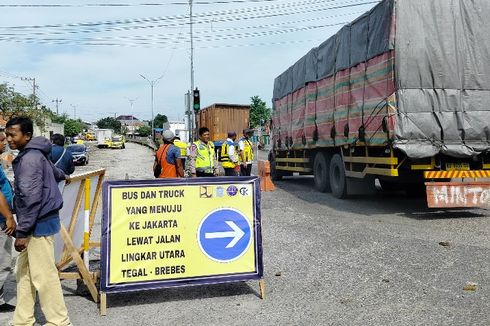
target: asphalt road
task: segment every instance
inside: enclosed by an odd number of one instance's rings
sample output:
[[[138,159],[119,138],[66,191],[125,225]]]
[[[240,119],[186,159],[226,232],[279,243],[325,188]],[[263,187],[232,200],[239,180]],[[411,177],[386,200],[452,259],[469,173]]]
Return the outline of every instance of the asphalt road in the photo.
[[[262,301],[258,296],[258,282],[247,282],[178,288],[108,295],[108,316],[100,317],[97,305],[88,297],[77,295],[75,281],[62,281],[66,300],[73,325],[481,325],[490,326],[490,211],[481,209],[447,210],[429,210],[423,199],[408,198],[401,193],[381,193],[344,200],[335,199],[331,195],[315,192],[311,178],[293,177],[276,183],[277,189],[273,192],[262,193],[262,217],[266,298]],[[146,179],[151,178],[152,157],[150,149],[134,144],[128,144],[125,150],[92,150],[89,165],[78,169],[76,173],[102,167],[107,169],[107,179]],[[97,241],[100,236],[100,218],[96,223],[92,240]],[[99,256],[96,250],[91,255],[93,267],[97,267]],[[36,313],[42,323],[42,315],[38,307]],[[469,282],[474,291],[464,290]],[[0,315],[0,324],[9,317]],[[15,286],[11,278],[8,289]]]

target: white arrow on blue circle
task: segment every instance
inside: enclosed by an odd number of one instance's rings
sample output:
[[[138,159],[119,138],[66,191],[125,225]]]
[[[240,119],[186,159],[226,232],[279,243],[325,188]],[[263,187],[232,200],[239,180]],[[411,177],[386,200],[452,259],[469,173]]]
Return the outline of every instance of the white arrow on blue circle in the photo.
[[[233,231],[217,232],[205,233],[205,239],[229,238],[233,238],[231,242],[225,247],[227,248],[231,248],[235,246],[236,244],[245,234],[233,221],[225,221],[225,223],[233,229]]]

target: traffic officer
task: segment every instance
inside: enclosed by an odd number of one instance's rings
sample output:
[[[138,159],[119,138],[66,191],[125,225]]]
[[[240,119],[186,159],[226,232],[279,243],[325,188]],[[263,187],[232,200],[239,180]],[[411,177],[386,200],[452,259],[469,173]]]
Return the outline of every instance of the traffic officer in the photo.
[[[173,143],[175,146],[179,148],[180,152],[180,158],[182,161],[183,166],[185,167],[185,162],[187,155],[187,146],[188,146],[186,142],[181,141],[180,137],[176,135]]]
[[[253,135],[253,129],[243,129],[243,137],[240,139],[238,144],[240,152],[240,176],[251,176],[252,163],[254,158],[252,144],[249,138]]]
[[[228,137],[221,147],[220,157],[220,161],[225,172],[225,176],[235,176],[238,174],[235,168],[239,166],[239,158],[238,153],[236,149],[235,143],[236,137],[236,132],[232,131],[228,131]]]
[[[188,159],[188,168],[189,168],[191,177],[209,177],[218,176],[219,172],[219,168],[217,162],[215,158],[215,150],[214,145],[212,141],[210,141],[209,129],[206,127],[202,127],[198,129],[199,136],[199,140],[195,141],[189,146]]]

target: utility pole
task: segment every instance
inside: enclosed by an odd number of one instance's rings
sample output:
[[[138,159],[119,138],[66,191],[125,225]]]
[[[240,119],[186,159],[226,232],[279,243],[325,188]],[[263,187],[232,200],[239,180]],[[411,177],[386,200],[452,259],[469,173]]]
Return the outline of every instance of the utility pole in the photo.
[[[185,94],[185,109],[186,107],[185,115],[187,118],[186,124],[187,124],[188,139],[189,143],[193,142],[192,131],[191,132],[192,126],[192,121],[191,116],[192,118],[191,107],[191,95],[189,91]]]
[[[36,80],[35,78],[25,77],[21,77],[21,80],[26,81],[32,82],[32,86],[33,102],[33,108],[34,110],[37,106],[36,93],[36,88],[37,88],[36,84]]]
[[[193,106],[192,99],[191,95],[194,89],[194,57],[193,34],[193,0],[189,0],[189,8],[190,30],[190,42],[191,46],[190,61],[190,71],[191,85],[189,95],[188,115],[189,129],[189,133],[190,141],[194,140],[193,139],[194,131],[194,113],[192,108]]]
[[[63,102],[62,101],[62,99],[55,98],[57,99],[51,101],[56,103],[56,113],[58,116],[59,112],[59,103]]]
[[[74,120],[76,120],[76,110],[77,106],[72,104],[69,105],[73,108],[74,112]]]
[[[151,88],[151,130],[152,138],[154,138],[154,98],[153,93],[154,95],[154,87],[161,78],[163,78],[164,75],[162,75],[156,79],[151,81],[147,78],[141,74],[139,75],[148,82]]]

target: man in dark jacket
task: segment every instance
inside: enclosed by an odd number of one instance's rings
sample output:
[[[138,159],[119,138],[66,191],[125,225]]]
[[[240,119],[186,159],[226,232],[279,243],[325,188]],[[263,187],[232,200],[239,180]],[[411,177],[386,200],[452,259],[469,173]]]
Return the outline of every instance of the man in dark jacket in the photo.
[[[33,129],[32,121],[28,118],[18,117],[8,121],[6,127],[7,140],[11,149],[20,151],[13,162],[14,178],[14,205],[17,217],[16,239],[14,245],[15,249],[20,253],[17,260],[16,276],[17,282],[17,304],[11,325],[31,325],[35,324],[34,309],[37,290],[41,307],[48,325],[57,325],[62,326],[71,325],[64,300],[54,256],[54,236],[60,229],[59,210],[62,206],[63,202],[57,183],[68,177],[47,159],[51,149],[51,143],[44,137],[32,137]]]
[[[63,171],[66,175],[72,174],[75,170],[72,153],[64,147],[65,139],[64,135],[58,134],[54,134],[51,138],[52,143],[53,143],[49,157],[49,158],[54,165]]]

